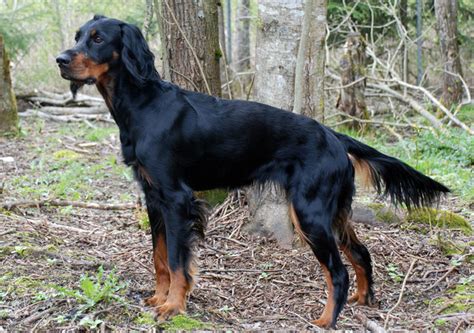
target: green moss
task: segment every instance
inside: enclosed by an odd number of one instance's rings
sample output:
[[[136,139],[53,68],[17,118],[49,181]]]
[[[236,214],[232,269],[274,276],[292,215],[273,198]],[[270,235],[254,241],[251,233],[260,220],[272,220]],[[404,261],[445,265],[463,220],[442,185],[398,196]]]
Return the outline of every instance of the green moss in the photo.
[[[201,199],[203,199],[208,202],[211,206],[215,206],[224,202],[228,195],[228,191],[220,189],[215,189],[217,190],[213,190],[196,192],[196,196]]]
[[[153,314],[152,314],[148,312],[141,312],[138,317],[136,317],[133,321],[135,324],[142,325],[152,326],[156,324]]]
[[[221,49],[219,48],[218,47],[215,51],[215,56],[216,60],[220,60],[218,59],[222,58],[223,54]]]
[[[136,219],[137,219],[139,227],[141,230],[148,231],[150,230],[150,223],[148,215],[146,209],[137,209],[134,214]]]
[[[368,207],[372,209],[374,212],[377,219],[378,220],[382,222],[389,223],[399,223],[400,221],[399,217],[391,210],[389,208],[382,204],[376,203],[370,203],[372,204],[368,204]]]
[[[452,212],[444,210],[439,210],[432,208],[424,208],[410,211],[407,216],[407,222],[414,223],[427,226],[433,226],[441,228],[450,229],[454,229],[462,231],[465,235],[469,236],[472,235],[472,228],[468,221],[462,217]],[[422,227],[418,230],[423,231],[427,229],[427,228]]]
[[[5,81],[0,92],[0,109],[4,110],[0,114],[0,135],[9,137],[18,135],[18,112],[15,94],[14,94],[11,80],[10,67],[10,63],[4,43],[3,38],[0,34],[0,69],[3,69],[3,73],[0,73],[0,81]]]
[[[53,155],[54,159],[59,160],[65,160],[63,159],[71,160],[75,160],[79,158],[79,154],[75,152],[70,150],[64,149],[65,150],[60,150],[55,152]]]
[[[185,315],[179,315],[174,317],[168,322],[161,325],[164,330],[168,330],[173,331],[183,330],[187,331],[187,330],[210,329],[211,327],[210,325],[199,320],[191,318]]]
[[[466,253],[466,249],[467,250],[474,245],[472,241],[467,244],[464,242],[456,242],[437,233],[436,238],[433,242],[442,252],[444,255],[449,256],[458,255]]]

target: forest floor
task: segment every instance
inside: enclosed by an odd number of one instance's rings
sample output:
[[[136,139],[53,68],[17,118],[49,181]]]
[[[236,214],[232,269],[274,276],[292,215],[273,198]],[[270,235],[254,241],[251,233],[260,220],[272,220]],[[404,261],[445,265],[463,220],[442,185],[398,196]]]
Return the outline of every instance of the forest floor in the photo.
[[[327,290],[321,270],[309,248],[300,246],[290,250],[281,248],[272,240],[248,235],[244,231],[248,216],[242,196],[233,195],[213,210],[205,241],[197,251],[200,270],[198,282],[189,298],[187,314],[166,323],[155,323],[151,309],[143,305],[142,299],[153,294],[154,282],[151,257],[151,237],[147,231],[145,213],[139,209],[90,209],[65,206],[20,207],[13,209],[1,209],[4,203],[27,200],[34,201],[54,199],[100,203],[133,204],[137,202],[139,195],[130,173],[121,163],[117,131],[114,126],[103,125],[93,128],[84,124],[62,124],[30,119],[23,124],[23,135],[18,139],[0,140],[0,231],[0,331],[61,330],[89,329],[96,327],[102,330],[198,329],[207,330],[310,330],[317,329],[309,323],[323,311]],[[373,254],[376,306],[372,308],[346,305],[338,321],[338,328],[358,331],[367,328],[367,318],[374,325],[391,329],[428,330],[462,330],[474,327],[474,284],[472,238],[459,229],[449,230],[406,223],[403,219],[393,222],[356,223],[354,228]],[[469,221],[472,217],[472,207],[455,194],[441,202],[440,207],[457,212]],[[358,202],[374,201],[374,196],[358,196]],[[347,265],[351,278],[351,290],[354,284],[352,267]]]

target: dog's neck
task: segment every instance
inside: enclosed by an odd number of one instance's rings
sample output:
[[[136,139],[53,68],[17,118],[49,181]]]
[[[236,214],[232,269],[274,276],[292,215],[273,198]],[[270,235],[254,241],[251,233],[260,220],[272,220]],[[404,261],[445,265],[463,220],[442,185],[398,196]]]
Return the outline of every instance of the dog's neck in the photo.
[[[99,92],[102,96],[106,104],[106,105],[115,121],[121,131],[128,131],[131,110],[129,108],[136,104],[132,102],[138,103],[143,99],[139,97],[143,94],[143,87],[138,87],[123,68],[117,68],[101,76],[96,82],[96,86]],[[127,96],[134,96],[130,103],[123,103]],[[126,94],[120,93],[118,92],[126,92]]]

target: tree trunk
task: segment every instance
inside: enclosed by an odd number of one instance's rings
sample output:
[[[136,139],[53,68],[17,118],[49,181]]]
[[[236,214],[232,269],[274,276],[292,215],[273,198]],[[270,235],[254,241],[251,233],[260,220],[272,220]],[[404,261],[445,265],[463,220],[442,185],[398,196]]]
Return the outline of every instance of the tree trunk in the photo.
[[[162,0],[160,4],[160,32],[162,41],[163,59],[163,77],[186,89],[203,92],[216,96],[221,96],[221,85],[219,63],[222,53],[219,45],[218,22],[218,11],[217,0],[194,1],[180,0]]]
[[[366,73],[366,63],[365,42],[359,33],[353,33],[348,35],[344,48],[344,53],[341,58],[340,62],[341,74],[341,85],[345,88],[342,88],[338,99],[336,107],[345,113],[353,117],[364,119],[368,119],[367,105],[365,101]],[[364,128],[364,124],[353,121],[350,127]]]
[[[443,67],[444,71],[443,76],[443,92],[441,100],[444,105],[449,108],[454,104],[459,103],[462,97],[462,80],[461,82],[462,72],[457,35],[457,0],[435,0],[435,10],[442,57],[444,63]]]
[[[408,82],[408,72],[409,64],[408,53],[409,43],[408,38],[404,38],[404,43],[402,49],[402,60],[400,66],[403,81]],[[400,21],[403,28],[408,35],[408,0],[400,0],[400,4],[399,11]],[[404,89],[404,94],[406,94],[406,86]],[[400,35],[404,35],[402,31]]]
[[[420,85],[423,77],[423,73],[422,52],[422,46],[423,42],[422,33],[422,25],[423,21],[422,16],[422,8],[423,0],[416,0],[416,33],[417,55],[417,85]]]
[[[240,72],[248,71],[250,67],[250,9],[249,11],[250,4],[250,0],[240,0],[238,5],[237,20],[237,38],[236,49],[237,55],[235,58],[235,71]]]
[[[324,123],[324,85],[326,57],[326,52],[325,47],[326,43],[327,23],[327,0],[311,0],[315,2],[311,15],[312,19],[310,28],[309,37],[310,41],[307,53],[307,69],[305,72],[305,85],[304,106],[302,114]],[[305,9],[305,16],[307,11]]]
[[[323,108],[322,92],[323,86],[315,83],[324,78],[324,51],[326,12],[326,0],[314,0],[313,6],[305,6],[308,10],[311,24],[307,26],[308,35],[302,35],[302,23],[304,15],[303,0],[259,0],[258,5],[259,16],[257,34],[256,67],[254,97],[257,101],[287,110],[293,110],[295,90],[299,91],[300,112],[313,117]],[[272,235],[282,247],[291,247],[293,239],[293,229],[289,220],[287,199],[283,191],[274,184],[261,189],[254,187],[248,190],[249,208],[252,222],[247,229],[265,235]],[[299,39],[303,44],[306,36],[307,46],[302,46],[305,57],[300,57],[299,76],[298,82],[295,86],[295,72],[297,55],[299,50]],[[314,96],[320,94],[318,98]]]
[[[10,73],[10,65],[2,37],[0,34],[0,136],[5,135],[15,135],[18,131],[18,118],[16,100],[13,91]]]

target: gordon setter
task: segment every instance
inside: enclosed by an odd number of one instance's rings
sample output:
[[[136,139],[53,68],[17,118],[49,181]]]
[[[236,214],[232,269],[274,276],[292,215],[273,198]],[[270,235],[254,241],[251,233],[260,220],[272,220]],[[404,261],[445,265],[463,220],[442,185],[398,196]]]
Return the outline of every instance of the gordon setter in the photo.
[[[354,267],[357,280],[357,292],[348,300],[367,305],[373,302],[371,258],[367,249],[357,238],[349,221],[354,190],[354,174],[359,171],[381,194],[390,196],[395,203],[402,203],[411,208],[430,205],[449,189],[403,163],[345,135],[337,133],[312,119],[263,104],[238,100],[226,100],[195,92],[187,91],[161,79],[154,65],[154,57],[140,31],[136,26],[114,19],[96,15],[78,30],[75,37],[76,45],[58,56],[56,60],[64,79],[70,80],[73,91],[85,84],[96,84],[119,128],[124,163],[132,167],[144,191],[152,233],[154,266],[156,274],[156,288],[154,296],[145,301],[154,307],[160,319],[166,319],[185,310],[186,296],[193,285],[193,244],[204,232],[206,217],[202,203],[194,197],[193,191],[220,188],[235,188],[252,184],[276,183],[286,191],[293,223],[301,231],[321,265],[328,285],[328,299],[322,314],[314,323],[322,327],[334,327],[339,313],[346,302],[349,285],[348,273],[341,260],[338,246]]]

